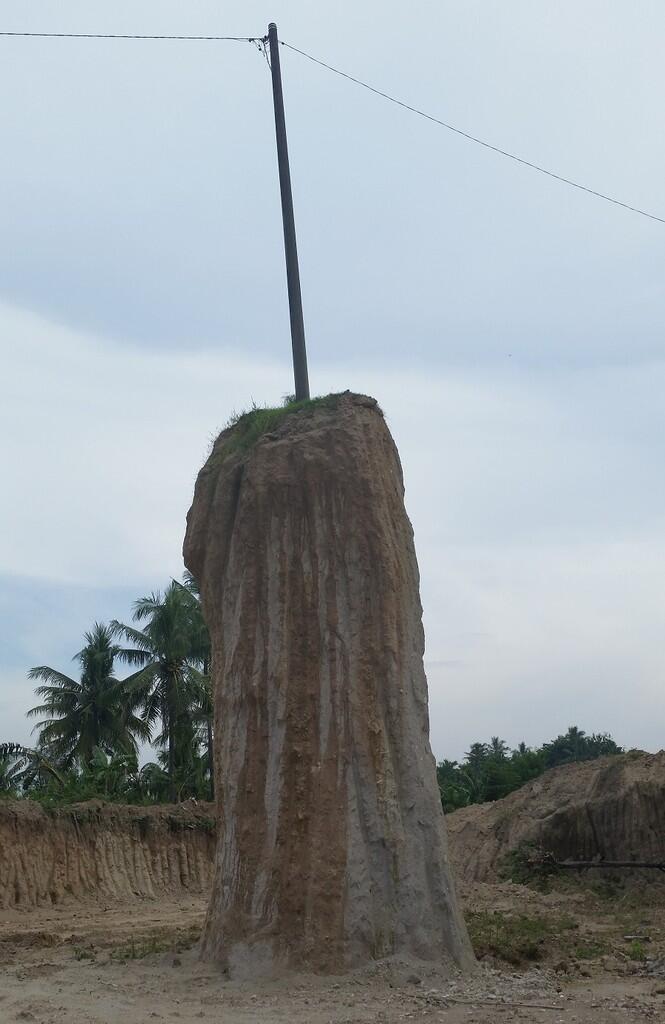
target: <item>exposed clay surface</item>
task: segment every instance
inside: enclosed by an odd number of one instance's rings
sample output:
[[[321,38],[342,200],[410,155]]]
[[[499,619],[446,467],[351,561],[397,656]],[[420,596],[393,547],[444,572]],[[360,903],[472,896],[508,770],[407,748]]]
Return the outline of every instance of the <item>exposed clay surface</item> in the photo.
[[[136,807],[107,805],[91,802],[48,813],[33,801],[0,801],[0,909],[17,908],[23,910],[75,901],[112,900],[207,891],[210,885],[214,838],[213,809],[209,806],[188,804],[162,807]]]
[[[632,753],[564,766],[552,770],[499,801],[465,808],[447,816],[453,862],[458,876],[467,880],[490,881],[497,879],[507,854],[524,841],[537,843],[561,860],[632,860],[665,862],[665,750],[657,754]]]
[[[346,394],[333,406],[317,406],[292,414],[247,451],[239,450],[234,427],[221,434],[198,478],[184,548],[186,564],[200,583],[204,613],[212,636],[216,727],[216,789],[219,800],[219,835],[212,897],[203,937],[203,953],[241,974],[291,965],[335,972],[394,953],[472,964],[472,955],[452,884],[434,762],[430,748],[418,571],[411,527],[404,508],[402,473],[396,448],[374,399]]]

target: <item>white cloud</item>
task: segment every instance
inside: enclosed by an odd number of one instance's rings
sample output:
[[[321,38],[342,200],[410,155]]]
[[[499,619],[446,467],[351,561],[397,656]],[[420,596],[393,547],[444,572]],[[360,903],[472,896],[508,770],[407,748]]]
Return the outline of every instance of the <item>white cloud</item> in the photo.
[[[664,745],[662,724],[665,707],[665,650],[662,640],[665,611],[665,536],[630,542],[595,542],[567,544],[450,548],[439,554],[436,594],[426,611],[428,676],[430,688],[434,748],[456,758],[471,742],[499,734],[511,744],[542,742],[575,723],[590,731],[609,731],[623,744],[657,750]]]
[[[657,511],[663,507],[661,438],[658,429],[664,365],[551,373],[520,369],[397,372],[374,366],[320,367],[314,353],[311,371],[318,392],[348,388],[373,392],[383,406],[400,449],[421,570],[431,697],[433,746],[439,756],[459,756],[470,742],[497,733],[511,741],[539,742],[574,721],[587,729],[608,729],[627,744],[658,747],[665,703],[662,685],[665,662],[661,648],[665,611],[665,530]],[[4,574],[51,581],[50,586],[136,587],[137,595],[181,572],[180,549],[196,472],[204,460],[208,441],[233,411],[255,400],[273,402],[290,389],[289,363],[258,361],[229,352],[177,355],[117,347],[5,306],[0,308],[0,341],[13,380],[0,409],[0,428],[13,442],[5,446],[0,469],[10,500],[1,506],[0,567]],[[26,665],[49,661],[53,627],[33,619],[24,631],[23,656]],[[79,599],[64,649],[72,653],[79,645],[82,618]],[[5,675],[0,686],[17,703],[11,676]],[[100,614],[90,602],[89,622]]]
[[[137,576],[162,575],[179,571],[179,550],[196,473],[205,456],[207,443],[236,407],[262,394],[278,395],[289,388],[288,370],[266,362],[244,360],[233,356],[159,354],[123,349],[6,307],[0,307],[0,336],[5,357],[12,365],[12,386],[5,396],[0,413],[3,432],[13,441],[4,451],[2,469],[7,490],[17,499],[3,509],[4,528],[0,540],[0,562],[5,572],[77,583],[118,584]]]

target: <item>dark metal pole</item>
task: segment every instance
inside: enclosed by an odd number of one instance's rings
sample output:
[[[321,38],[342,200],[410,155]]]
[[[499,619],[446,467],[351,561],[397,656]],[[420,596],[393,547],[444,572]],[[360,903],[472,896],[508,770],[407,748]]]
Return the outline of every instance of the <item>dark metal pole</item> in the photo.
[[[304,400],[310,397],[297,249],[286,131],[277,28],[272,22],[268,28],[268,35],[272,80],[280,187],[287,275],[296,400]]]

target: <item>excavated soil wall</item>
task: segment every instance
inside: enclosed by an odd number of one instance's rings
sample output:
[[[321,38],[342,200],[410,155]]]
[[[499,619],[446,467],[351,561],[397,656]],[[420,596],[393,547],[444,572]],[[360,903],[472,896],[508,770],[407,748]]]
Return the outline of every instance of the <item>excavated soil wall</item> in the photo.
[[[211,880],[215,839],[214,811],[212,805],[187,803],[183,805],[152,807],[122,806],[91,802],[49,812],[31,801],[0,801],[0,908],[30,909],[75,900],[112,900],[207,891]]]
[[[657,754],[632,753],[554,768],[498,802],[472,806],[447,815],[452,860],[457,875],[467,881],[495,882],[507,868],[506,857],[524,843],[534,844],[553,854],[557,860],[579,860],[665,862],[665,750]]]
[[[50,812],[31,801],[0,801],[0,909],[28,909],[71,902],[106,901],[199,893],[206,895],[211,890],[215,855],[215,812],[212,804],[139,807],[92,802]],[[665,752],[653,755],[627,755],[554,769],[499,802],[469,807],[447,816],[451,860],[458,876],[466,881],[493,882],[500,876],[508,854],[526,840],[552,851],[560,859],[584,859],[665,861]]]

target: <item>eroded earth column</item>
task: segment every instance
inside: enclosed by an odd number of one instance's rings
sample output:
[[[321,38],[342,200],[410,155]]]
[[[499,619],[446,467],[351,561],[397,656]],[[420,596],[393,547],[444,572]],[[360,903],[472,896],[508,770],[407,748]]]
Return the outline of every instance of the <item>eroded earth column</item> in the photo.
[[[424,638],[413,532],[404,508],[402,472],[396,447],[375,400],[346,393],[286,414],[269,432],[254,440],[250,419],[222,432],[198,478],[184,546],[185,562],[199,582],[205,616],[212,637],[215,714],[215,773],[219,826],[213,891],[202,942],[203,957],[219,961],[234,973],[278,970],[290,967],[339,972],[394,953],[432,960],[448,958],[465,968],[473,959],[451,879],[442,811],[428,735],[427,685],[423,665]]]

